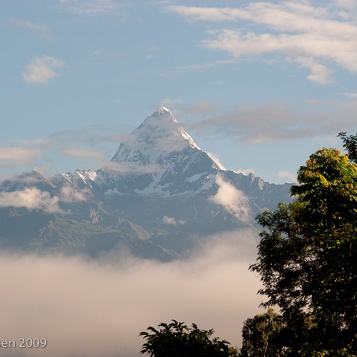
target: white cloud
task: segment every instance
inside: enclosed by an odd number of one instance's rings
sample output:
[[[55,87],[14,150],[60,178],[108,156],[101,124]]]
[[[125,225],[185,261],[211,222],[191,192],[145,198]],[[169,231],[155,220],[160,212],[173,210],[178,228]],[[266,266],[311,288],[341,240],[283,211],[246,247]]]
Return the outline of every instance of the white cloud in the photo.
[[[174,319],[188,323],[197,323],[200,328],[215,330],[215,335],[227,340],[234,345],[239,345],[243,321],[262,311],[257,307],[263,298],[256,294],[261,285],[257,276],[248,271],[248,265],[255,261],[256,243],[249,232],[241,234],[235,232],[233,237],[221,236],[189,260],[164,263],[146,261],[116,256],[112,261],[95,262],[77,258],[67,258],[56,256],[41,257],[30,255],[24,256],[0,255],[0,263],[3,270],[0,314],[2,321],[0,332],[2,339],[8,338],[18,341],[20,337],[45,337],[49,345],[44,349],[18,349],[11,351],[19,357],[71,357],[75,356],[98,357],[133,357],[138,355],[144,340],[137,334],[151,326]]]
[[[55,69],[64,66],[64,62],[60,60],[50,56],[45,56],[41,57],[37,57],[31,60],[31,61],[23,74],[24,81],[29,84],[36,83],[46,83],[56,77],[58,77],[58,73],[55,72]]]
[[[331,71],[325,66],[318,63],[312,58],[307,58],[299,57],[294,60],[303,67],[310,69],[311,73],[307,78],[312,81],[315,82],[322,84],[326,84],[330,82],[330,77]]]
[[[65,147],[62,151],[63,154],[73,157],[79,157],[98,158],[103,158],[104,154],[104,153],[85,148],[67,147]]]
[[[185,224],[185,221],[183,220],[177,220],[173,217],[165,216],[163,218],[163,223],[170,225],[175,225],[173,226],[181,225]]]
[[[218,188],[217,193],[213,196],[210,197],[210,200],[217,204],[221,205],[228,211],[237,217],[240,221],[249,221],[250,217],[249,199],[242,191],[236,188],[231,184],[225,181],[218,175],[216,181]]]
[[[238,22],[247,22],[257,26],[255,33],[254,27],[249,26],[250,32],[243,32],[225,27],[221,30],[208,32],[214,37],[202,41],[202,45],[209,48],[221,50],[231,53],[235,57],[250,55],[280,54],[287,59],[291,59],[303,66],[310,69],[311,73],[307,79],[323,84],[328,83],[330,72],[327,66],[333,63],[352,72],[357,72],[357,43],[355,39],[357,35],[357,24],[347,19],[341,19],[340,11],[352,4],[348,2],[337,4],[333,2],[324,7],[313,6],[308,3],[289,1],[280,1],[279,3],[263,2],[253,2],[239,8],[220,8],[214,7],[210,8],[183,6],[169,6],[165,10],[183,16],[193,21]]]
[[[81,190],[77,190],[77,189],[73,187],[68,185],[61,188],[58,197],[61,202],[66,203],[70,203],[86,201],[88,198],[90,193],[89,191],[85,189]]]
[[[38,209],[47,212],[52,213],[56,213],[61,212],[59,205],[59,198],[55,196],[51,197],[49,192],[43,191],[36,188],[27,188],[21,191],[9,192],[0,192],[0,207],[24,207],[30,210]]]
[[[57,196],[56,195],[52,196],[49,192],[40,190],[40,189],[34,187],[12,192],[0,192],[0,207],[14,207],[18,208],[22,207],[31,210],[39,210],[50,213],[65,213],[60,207],[58,203],[62,202],[67,204],[75,202],[79,202],[87,200],[90,194],[88,190],[78,190],[68,185],[61,188]]]

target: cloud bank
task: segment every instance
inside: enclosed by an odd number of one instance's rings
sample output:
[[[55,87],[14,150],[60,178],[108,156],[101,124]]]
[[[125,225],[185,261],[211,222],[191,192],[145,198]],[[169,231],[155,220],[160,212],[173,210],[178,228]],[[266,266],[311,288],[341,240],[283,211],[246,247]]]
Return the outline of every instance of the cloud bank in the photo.
[[[260,287],[259,279],[246,269],[255,260],[255,242],[250,233],[228,236],[220,235],[189,260],[166,263],[151,262],[121,257],[109,262],[88,261],[77,258],[66,258],[58,256],[39,257],[31,255],[26,256],[0,255],[0,263],[4,273],[2,279],[2,302],[0,306],[1,325],[0,334],[2,340],[13,340],[17,341],[21,338],[46,338],[48,343],[45,349],[6,349],[6,356],[27,357],[40,357],[44,356],[61,357],[85,356],[90,357],[127,357],[138,356],[143,340],[137,335],[149,326],[176,319],[190,324],[194,321],[201,328],[214,328],[216,336],[226,339],[234,345],[239,345],[243,320],[260,312],[258,308],[261,298],[255,294]]]

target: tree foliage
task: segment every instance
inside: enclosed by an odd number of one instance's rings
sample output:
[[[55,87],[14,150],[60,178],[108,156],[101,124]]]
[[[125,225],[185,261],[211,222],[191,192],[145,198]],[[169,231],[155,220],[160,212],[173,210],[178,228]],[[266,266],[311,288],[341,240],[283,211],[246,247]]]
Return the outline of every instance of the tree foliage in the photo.
[[[212,329],[208,330],[199,329],[197,325],[193,323],[190,328],[182,322],[172,320],[171,324],[163,323],[158,325],[159,329],[149,326],[146,331],[140,332],[139,336],[143,336],[146,341],[142,347],[141,354],[147,353],[153,357],[191,357],[195,356],[210,357],[225,357],[234,356],[235,350],[229,347],[229,343],[225,340],[221,340],[217,337],[213,338],[214,331]]]
[[[255,317],[247,319],[244,324],[242,331],[243,342],[239,357],[278,357],[282,350],[281,343],[280,344],[281,333],[285,326],[285,324],[281,316],[273,311],[273,309],[269,309],[266,313],[257,315]]]
[[[292,193],[297,200],[290,204],[280,204],[275,212],[267,211],[256,217],[264,229],[261,233],[257,263],[252,265],[250,269],[260,274],[264,286],[259,292],[269,298],[263,305],[267,307],[275,305],[279,307],[285,325],[280,335],[281,356],[310,356],[314,354],[324,356],[347,355],[357,350],[357,261],[356,248],[357,232],[356,228],[357,216],[357,165],[350,160],[338,150],[324,148],[312,154],[307,162],[298,171],[298,185],[292,187]]]
[[[341,132],[337,135],[342,139],[343,142],[343,146],[346,150],[348,154],[349,159],[353,162],[357,163],[357,135],[351,135],[347,136],[346,132]]]

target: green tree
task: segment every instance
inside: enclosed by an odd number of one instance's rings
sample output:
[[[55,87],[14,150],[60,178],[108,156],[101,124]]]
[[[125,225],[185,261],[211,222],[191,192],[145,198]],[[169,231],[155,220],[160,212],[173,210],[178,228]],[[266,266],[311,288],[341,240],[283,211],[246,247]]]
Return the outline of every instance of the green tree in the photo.
[[[197,325],[193,323],[190,328],[182,322],[172,320],[170,324],[162,323],[158,325],[159,329],[149,326],[146,331],[140,332],[139,336],[143,336],[146,341],[142,347],[141,354],[147,353],[153,357],[192,357],[196,356],[205,357],[227,357],[235,355],[236,350],[229,347],[229,343],[216,337],[212,337],[214,330],[205,330],[199,329]]]
[[[240,350],[240,357],[278,357],[282,351],[281,342],[280,340],[282,331],[285,326],[282,316],[274,312],[273,309],[269,309],[266,313],[257,315],[255,317],[247,319],[244,323],[242,331],[242,336],[243,340],[242,347]]]
[[[284,337],[281,341],[284,352],[283,356],[310,356],[314,353],[330,353],[325,355],[339,355],[351,353],[357,349],[356,339],[357,335],[357,265],[356,246],[357,232],[355,227],[357,220],[357,166],[338,150],[324,148],[311,155],[309,160],[298,171],[298,185],[292,187],[292,193],[297,199],[289,205],[281,203],[275,212],[267,211],[257,217],[258,221],[264,228],[258,248],[258,261],[249,268],[260,274],[264,286],[259,292],[267,296],[268,300],[263,305],[267,307],[277,305],[280,309],[285,325],[281,333]]]
[[[337,135],[342,139],[343,143],[343,145],[346,150],[348,154],[349,159],[353,162],[357,163],[357,135],[351,135],[347,136],[346,132],[341,132]]]

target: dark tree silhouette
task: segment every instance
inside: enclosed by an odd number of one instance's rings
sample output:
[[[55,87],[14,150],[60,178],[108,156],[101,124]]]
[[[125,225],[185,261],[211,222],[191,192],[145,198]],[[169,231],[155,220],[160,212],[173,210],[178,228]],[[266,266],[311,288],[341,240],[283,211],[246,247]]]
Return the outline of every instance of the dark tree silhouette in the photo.
[[[159,324],[157,329],[151,326],[145,331],[140,332],[139,336],[142,336],[146,341],[142,347],[141,354],[146,353],[153,357],[193,357],[197,356],[204,357],[226,357],[233,356],[234,349],[229,348],[229,343],[216,337],[211,337],[215,331],[199,329],[197,325],[193,323],[190,328],[182,322],[172,320],[170,324],[164,323]]]
[[[348,154],[349,159],[353,162],[357,163],[357,135],[351,135],[347,136],[346,132],[341,132],[337,135],[342,139],[343,143],[343,146],[346,150]]]

